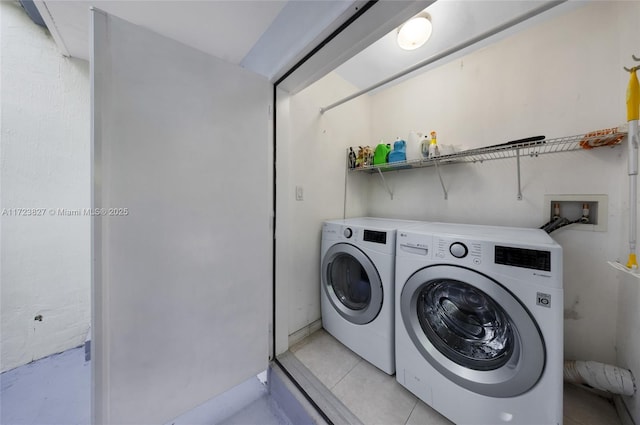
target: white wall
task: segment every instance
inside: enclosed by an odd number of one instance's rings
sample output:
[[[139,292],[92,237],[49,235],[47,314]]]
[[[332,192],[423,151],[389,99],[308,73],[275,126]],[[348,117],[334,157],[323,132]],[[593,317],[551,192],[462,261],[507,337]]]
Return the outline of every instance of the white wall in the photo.
[[[347,104],[336,114],[320,115],[320,108],[356,90],[353,86],[334,74],[330,74],[317,83],[292,97],[281,91],[277,105],[277,224],[277,259],[278,305],[288,309],[288,335],[320,319],[320,237],[322,220],[342,218],[344,213],[346,150],[349,146],[369,144],[369,99],[364,97]],[[359,192],[366,190],[366,176],[349,177],[348,196],[355,197],[356,201],[348,204],[347,216],[364,215],[366,196],[358,196]],[[304,190],[304,201],[295,201],[295,186],[302,186]],[[283,343],[279,346],[278,351],[288,348]]]
[[[5,371],[48,355],[80,345],[84,340],[90,324],[90,223],[88,217],[50,215],[48,211],[37,217],[13,216],[11,210],[16,208],[75,209],[90,206],[89,165],[89,68],[86,62],[63,57],[46,30],[33,24],[21,7],[13,2],[1,1],[0,8],[1,151],[0,182],[2,215],[0,244],[1,316],[1,370]],[[42,321],[33,320],[38,315],[42,315]]]

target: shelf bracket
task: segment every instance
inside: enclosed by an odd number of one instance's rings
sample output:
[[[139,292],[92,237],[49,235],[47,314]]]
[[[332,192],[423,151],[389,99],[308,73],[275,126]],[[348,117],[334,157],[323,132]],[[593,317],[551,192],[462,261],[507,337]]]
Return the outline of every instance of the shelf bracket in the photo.
[[[377,170],[379,175],[382,180],[383,184],[390,196],[390,199],[393,200],[393,192],[388,185],[380,168],[375,169]]]
[[[520,156],[520,149],[516,149],[517,169],[517,183],[518,187],[517,200],[521,200],[523,199],[522,195],[521,186],[521,177]]]
[[[447,200],[448,198],[448,193],[444,184],[439,167],[438,166],[438,161],[436,160],[434,160],[434,164],[439,178],[440,184],[441,184],[444,195],[444,199]]]

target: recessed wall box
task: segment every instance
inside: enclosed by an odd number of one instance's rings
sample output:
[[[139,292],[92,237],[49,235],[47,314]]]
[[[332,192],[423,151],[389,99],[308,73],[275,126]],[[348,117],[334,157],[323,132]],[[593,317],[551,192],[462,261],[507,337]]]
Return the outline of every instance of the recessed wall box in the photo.
[[[571,221],[578,220],[582,218],[585,213],[585,206],[587,214],[588,222],[584,223],[579,222],[570,225],[566,227],[567,229],[593,231],[607,231],[608,203],[608,195],[594,195],[565,194],[561,195],[545,195],[544,200],[544,204],[543,217],[544,223],[551,221],[557,213],[559,207],[559,216],[564,217]]]

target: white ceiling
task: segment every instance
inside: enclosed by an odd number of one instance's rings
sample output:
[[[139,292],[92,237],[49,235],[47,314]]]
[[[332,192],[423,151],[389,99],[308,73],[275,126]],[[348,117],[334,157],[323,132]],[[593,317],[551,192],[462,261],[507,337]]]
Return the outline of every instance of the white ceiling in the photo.
[[[34,0],[36,5],[63,54],[89,60],[89,10],[92,6],[227,61],[244,67],[275,81],[332,32],[350,18],[365,4],[365,0],[98,0]],[[570,1],[557,8],[562,1],[538,0],[507,1],[500,0],[381,0],[348,28],[352,35],[335,46],[331,55],[320,55],[306,67],[327,68],[319,71],[309,71],[306,82],[298,84],[298,89],[334,68],[344,78],[359,88],[367,88],[416,64],[441,54],[451,48],[488,33],[508,23],[527,17],[526,21],[486,39],[484,43],[527,26],[571,4],[576,5],[584,2]],[[411,52],[401,50],[395,43],[395,27],[427,6],[433,22],[433,36],[423,47]],[[480,42],[459,51],[459,55],[484,45]],[[538,11],[552,6],[552,10],[537,15]]]
[[[584,1],[563,2],[546,0],[525,0],[515,1],[493,0],[438,0],[425,9],[431,17],[433,28],[432,35],[426,44],[414,51],[406,51],[399,48],[396,41],[396,30],[392,31],[336,69],[339,75],[360,89],[367,89],[418,64],[435,59],[433,63],[415,72],[422,72],[487,45],[568,10],[583,5]],[[475,39],[483,39],[435,61],[444,52],[451,52]],[[402,81],[396,78],[393,83]],[[493,35],[498,28],[502,30]]]
[[[339,25],[353,14],[362,1],[350,0],[297,0],[293,1],[279,0],[158,0],[154,1],[122,0],[35,0],[36,5],[63,54],[89,60],[89,45],[90,7],[94,7],[232,63],[244,66],[269,78],[274,77],[286,64],[296,59],[313,40]]]

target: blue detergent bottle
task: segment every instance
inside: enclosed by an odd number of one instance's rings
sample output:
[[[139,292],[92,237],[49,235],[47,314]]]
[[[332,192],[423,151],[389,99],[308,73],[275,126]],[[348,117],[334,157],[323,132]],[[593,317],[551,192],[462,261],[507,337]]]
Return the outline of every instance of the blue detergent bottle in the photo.
[[[389,163],[396,162],[406,161],[406,141],[398,139],[394,143],[393,150],[389,154]]]

